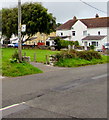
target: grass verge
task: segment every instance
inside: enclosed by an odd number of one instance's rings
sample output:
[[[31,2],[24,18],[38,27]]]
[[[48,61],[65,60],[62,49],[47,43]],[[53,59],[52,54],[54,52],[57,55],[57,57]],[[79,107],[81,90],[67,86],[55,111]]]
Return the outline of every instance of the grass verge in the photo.
[[[2,76],[14,77],[28,75],[33,74],[42,73],[42,71],[28,63],[11,63],[10,60],[12,57],[12,56],[17,49],[13,48],[3,48],[2,50],[1,48],[2,54]],[[23,49],[22,52],[22,54],[26,53],[26,56],[30,56],[31,61],[34,61],[34,53],[36,53],[36,58],[38,62],[46,62],[45,56],[47,55],[51,55],[57,53],[57,51],[44,50],[34,49]]]
[[[88,65],[101,64],[105,63],[109,63],[109,56],[102,56],[102,59],[93,59],[89,61],[84,59],[77,58],[67,59],[59,60],[58,63],[57,61],[55,65],[57,66],[64,67],[75,67]]]
[[[3,63],[2,70],[2,75],[5,76],[14,77],[28,75],[33,74],[42,73],[42,71],[28,63],[12,63],[8,62],[6,63],[7,62]]]

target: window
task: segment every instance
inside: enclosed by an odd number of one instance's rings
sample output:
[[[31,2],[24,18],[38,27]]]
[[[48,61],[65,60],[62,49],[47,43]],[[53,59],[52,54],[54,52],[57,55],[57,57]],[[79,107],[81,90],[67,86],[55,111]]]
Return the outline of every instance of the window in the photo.
[[[89,32],[88,35],[89,36],[90,36]]]
[[[84,36],[87,35],[87,31],[83,31],[83,34]]]
[[[98,31],[98,35],[100,35],[100,31]]]
[[[89,45],[90,47],[90,42]]]
[[[61,33],[61,37],[63,34],[64,33]]]
[[[98,42],[92,42],[92,45],[97,46],[98,46]]]
[[[97,41],[96,46],[98,46],[98,42]]]
[[[75,36],[75,31],[72,31],[72,35]]]

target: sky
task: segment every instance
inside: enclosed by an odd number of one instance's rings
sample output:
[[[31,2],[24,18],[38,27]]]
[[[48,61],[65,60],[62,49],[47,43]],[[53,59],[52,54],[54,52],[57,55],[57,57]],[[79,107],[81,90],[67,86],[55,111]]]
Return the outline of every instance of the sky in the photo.
[[[107,0],[81,0],[89,4],[94,7],[96,7],[96,8],[101,10],[105,12],[103,12],[99,11],[85,4],[79,0],[21,0],[22,3],[29,2],[41,2],[41,3],[44,7],[48,9],[48,12],[53,14],[54,17],[56,17],[56,22],[59,23],[64,23],[69,20],[73,18],[73,16],[75,16],[79,19],[84,18],[91,18],[95,17],[96,14],[99,14],[100,17],[106,17],[107,15]],[[17,4],[18,0],[0,0],[0,9],[6,7],[10,8],[11,7],[17,6]]]

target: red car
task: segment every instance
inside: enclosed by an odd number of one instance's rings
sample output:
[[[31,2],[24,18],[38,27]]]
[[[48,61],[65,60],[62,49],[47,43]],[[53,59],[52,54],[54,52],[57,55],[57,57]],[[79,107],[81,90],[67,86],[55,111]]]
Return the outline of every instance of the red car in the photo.
[[[38,46],[43,45],[45,45],[45,43],[43,42],[40,43],[39,41],[37,44]]]

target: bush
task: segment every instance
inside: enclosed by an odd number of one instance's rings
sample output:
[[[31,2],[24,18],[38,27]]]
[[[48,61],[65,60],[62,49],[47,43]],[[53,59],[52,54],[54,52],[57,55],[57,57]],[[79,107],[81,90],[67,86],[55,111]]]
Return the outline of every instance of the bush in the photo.
[[[63,40],[59,37],[58,37],[54,38],[54,39],[56,47],[54,47],[58,50],[62,49],[63,48],[68,48],[68,44],[69,45],[73,46],[71,45],[79,46],[79,42],[77,41],[71,41]]]
[[[94,50],[95,48],[94,44],[93,46],[92,44],[90,47],[91,50]]]
[[[55,55],[55,60],[58,61],[64,59],[77,58],[88,60],[90,61],[91,60],[94,58],[95,59],[101,59],[101,55],[96,51],[81,51],[71,50],[70,52],[66,51],[64,51]]]
[[[12,56],[12,60],[17,62],[18,60],[19,62],[19,56],[17,51],[16,50]]]
[[[77,56],[82,59],[88,60],[92,60],[93,58],[97,59],[101,59],[101,55],[96,51],[79,51],[78,53],[77,51]]]
[[[59,53],[54,56],[56,61],[62,60],[63,59],[72,58],[76,58],[77,56],[77,51],[73,50],[69,51],[68,53],[68,51],[64,51],[60,53]]]
[[[55,45],[56,45],[55,49],[60,50],[61,48],[60,37],[55,37],[57,38],[54,38]]]
[[[75,46],[79,46],[79,42],[77,41],[75,41],[74,44]]]

